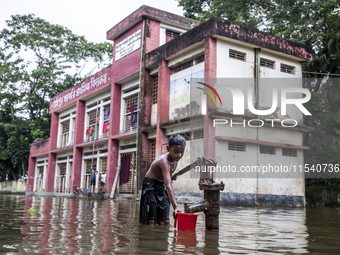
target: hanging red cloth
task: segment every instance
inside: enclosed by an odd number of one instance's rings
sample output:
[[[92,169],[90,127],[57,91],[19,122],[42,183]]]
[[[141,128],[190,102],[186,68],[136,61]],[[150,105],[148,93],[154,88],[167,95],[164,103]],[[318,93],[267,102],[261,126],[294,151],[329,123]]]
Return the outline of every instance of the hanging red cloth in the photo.
[[[128,182],[129,180],[129,175],[131,159],[131,155],[127,155],[122,157],[121,158],[121,162],[120,179],[120,184],[124,184]]]
[[[103,131],[102,132],[104,133],[108,131],[108,124],[110,123],[106,122],[108,123],[104,123],[103,126]]]

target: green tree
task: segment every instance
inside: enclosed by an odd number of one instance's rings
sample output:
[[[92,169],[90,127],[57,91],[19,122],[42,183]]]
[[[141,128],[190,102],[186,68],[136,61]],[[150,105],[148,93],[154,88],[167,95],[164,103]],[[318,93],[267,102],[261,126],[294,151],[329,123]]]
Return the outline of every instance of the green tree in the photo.
[[[49,135],[50,124],[49,105],[49,99],[80,81],[86,76],[85,70],[90,66],[102,67],[111,63],[113,46],[109,43],[97,43],[88,42],[85,37],[76,35],[63,26],[52,24],[32,14],[11,16],[11,20],[6,21],[8,26],[0,32],[0,117],[0,127],[2,134],[0,148],[0,172],[9,171],[13,177],[27,169],[27,159],[29,155],[29,145],[37,138],[46,139]]]

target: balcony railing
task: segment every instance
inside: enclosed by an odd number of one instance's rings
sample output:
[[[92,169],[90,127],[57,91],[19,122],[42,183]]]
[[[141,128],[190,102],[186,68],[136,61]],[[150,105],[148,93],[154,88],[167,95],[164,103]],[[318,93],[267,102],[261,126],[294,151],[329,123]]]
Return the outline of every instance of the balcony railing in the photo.
[[[131,121],[131,116],[130,114],[125,116],[123,122],[124,120],[123,130],[120,131],[120,133],[130,132],[132,131],[136,131],[138,127],[137,125],[138,113],[134,113],[133,118]]]
[[[71,136],[71,140],[69,140],[70,133],[65,133],[61,135],[60,135],[59,139],[59,143],[58,148],[61,148],[73,145],[74,143],[74,131],[72,131]]]

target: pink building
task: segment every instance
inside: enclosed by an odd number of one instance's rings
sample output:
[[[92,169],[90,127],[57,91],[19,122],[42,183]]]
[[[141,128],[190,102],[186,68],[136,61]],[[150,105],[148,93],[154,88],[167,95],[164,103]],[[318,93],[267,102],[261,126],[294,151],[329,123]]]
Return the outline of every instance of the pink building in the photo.
[[[181,82],[185,82],[192,78],[244,78],[255,79],[259,77],[301,78],[301,62],[312,60],[311,48],[250,28],[241,26],[219,18],[213,18],[203,23],[146,6],[142,6],[107,32],[107,39],[114,42],[113,63],[105,69],[51,99],[50,110],[52,117],[50,139],[32,143],[30,153],[27,194],[68,195],[72,192],[75,184],[83,189],[89,188],[89,170],[94,164],[98,171],[96,189],[99,189],[101,171],[107,169],[106,190],[110,194],[118,169],[120,170],[118,190],[119,194],[136,194],[141,187],[142,179],[154,158],[166,152],[167,137],[173,133],[183,133],[188,140],[187,158],[183,158],[182,167],[198,156],[205,156],[218,160],[228,153],[229,144],[243,143],[250,148],[244,154],[235,156],[242,158],[246,155],[251,158],[261,146],[274,147],[278,156],[287,157],[284,152],[288,147],[295,156],[287,159],[298,162],[303,161],[303,144],[301,136],[304,129],[301,123],[289,131],[295,139],[283,142],[275,140],[282,130],[274,127],[276,134],[271,140],[255,140],[240,131],[218,135],[216,139],[209,138],[214,131],[212,117],[208,115],[197,116],[195,124],[191,122],[185,107],[189,99],[187,94],[176,95],[176,86]],[[251,204],[259,187],[241,190],[228,189],[222,197],[226,203],[233,193],[237,198],[229,203],[237,203],[244,197],[251,197],[245,204]],[[185,176],[176,186],[179,195],[200,194],[196,183],[192,184],[190,176]],[[299,182],[288,184],[294,186],[294,191],[287,200],[299,205],[304,203],[304,184]],[[288,195],[284,191],[279,194],[275,188],[263,192],[264,199],[275,194],[278,200]],[[212,103],[208,100],[208,109],[215,108]],[[229,187],[239,187],[236,180]],[[229,120],[231,116],[222,116]]]

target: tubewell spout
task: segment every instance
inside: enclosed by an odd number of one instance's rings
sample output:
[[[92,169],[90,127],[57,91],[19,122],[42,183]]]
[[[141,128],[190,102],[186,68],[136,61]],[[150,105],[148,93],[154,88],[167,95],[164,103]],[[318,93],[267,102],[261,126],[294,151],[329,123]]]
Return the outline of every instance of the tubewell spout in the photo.
[[[197,203],[196,203],[190,206],[188,206],[185,208],[185,212],[188,213],[203,212],[209,207],[209,203],[206,201],[202,201]]]

